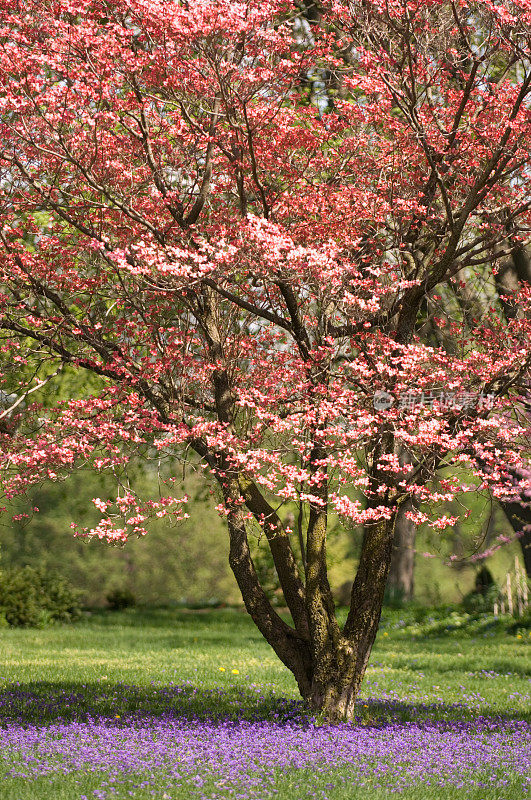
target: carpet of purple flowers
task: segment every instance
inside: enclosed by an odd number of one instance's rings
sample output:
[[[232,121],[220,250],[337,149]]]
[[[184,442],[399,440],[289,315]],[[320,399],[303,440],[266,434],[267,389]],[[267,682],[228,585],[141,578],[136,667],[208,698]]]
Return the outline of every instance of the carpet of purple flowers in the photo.
[[[0,730],[0,761],[6,782],[32,781],[91,775],[89,796],[74,782],[67,797],[85,800],[136,797],[260,800],[271,797],[357,797],[359,792],[403,793],[412,787],[423,787],[427,797],[436,787],[457,792],[456,797],[500,798],[526,795],[531,785],[531,723],[506,716],[472,714],[466,706],[401,702],[395,699],[362,700],[359,704],[359,719],[354,723],[330,726],[313,720],[298,701],[275,697],[268,686],[251,685],[236,691],[198,689],[189,682],[162,687],[141,688],[122,684],[77,690],[68,686],[5,687],[0,697],[0,711],[5,725]],[[97,708],[109,710],[95,717],[87,712],[87,695]],[[247,709],[243,716],[234,712],[238,707]]]

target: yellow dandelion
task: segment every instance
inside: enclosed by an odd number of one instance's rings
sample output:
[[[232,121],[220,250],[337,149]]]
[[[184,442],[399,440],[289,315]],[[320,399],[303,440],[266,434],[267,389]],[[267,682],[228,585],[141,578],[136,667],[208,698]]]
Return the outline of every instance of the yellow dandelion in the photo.
[[[220,671],[224,672],[225,670],[225,668],[223,667],[219,667],[219,671]]]
[[[115,715],[115,719],[119,719],[122,717],[119,715]]]
[[[232,674],[236,674],[235,675],[239,674],[239,670],[236,669],[232,669]]]

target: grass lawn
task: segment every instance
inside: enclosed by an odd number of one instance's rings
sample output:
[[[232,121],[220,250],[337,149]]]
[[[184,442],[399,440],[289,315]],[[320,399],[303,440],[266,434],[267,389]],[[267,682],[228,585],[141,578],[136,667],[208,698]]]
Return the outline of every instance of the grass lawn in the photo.
[[[0,630],[0,796],[3,800],[137,798],[191,800],[325,798],[329,800],[388,796],[396,791],[405,800],[432,798],[472,798],[476,800],[511,800],[528,796],[531,754],[530,639],[526,631],[508,633],[487,623],[451,633],[425,623],[421,627],[405,612],[386,610],[368,670],[355,724],[334,726],[320,725],[302,708],[292,676],[278,661],[244,613],[233,609],[204,612],[127,610],[92,614],[83,624],[39,630]]]

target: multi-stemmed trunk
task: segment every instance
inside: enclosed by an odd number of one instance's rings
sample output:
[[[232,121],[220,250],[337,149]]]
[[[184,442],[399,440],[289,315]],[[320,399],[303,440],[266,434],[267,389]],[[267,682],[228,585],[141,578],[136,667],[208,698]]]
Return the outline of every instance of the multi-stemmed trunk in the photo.
[[[317,511],[310,514],[306,560],[306,582],[301,583],[295,562],[287,569],[278,548],[284,546],[286,555],[289,542],[282,542],[282,533],[277,531],[278,539],[271,535],[273,558],[284,564],[281,581],[293,620],[293,626],[287,624],[272,607],[260,583],[253,564],[246,533],[245,518],[241,506],[233,505],[228,514],[230,541],[230,564],[237,581],[248,612],[259,629],[281,660],[293,673],[302,696],[313,710],[332,722],[354,718],[356,700],[378,628],[392,550],[395,514],[370,526],[366,535],[352,592],[349,614],[342,629],[336,620],[333,601],[326,573],[326,515]],[[234,480],[232,490],[236,493],[241,489]]]

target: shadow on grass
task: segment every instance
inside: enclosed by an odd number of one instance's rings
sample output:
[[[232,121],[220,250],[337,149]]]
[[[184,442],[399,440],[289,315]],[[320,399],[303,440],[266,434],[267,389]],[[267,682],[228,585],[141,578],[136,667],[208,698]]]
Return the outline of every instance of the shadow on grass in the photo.
[[[45,725],[73,721],[77,722],[106,721],[125,726],[136,721],[148,724],[150,720],[164,719],[175,721],[243,721],[306,726],[314,721],[311,713],[302,701],[278,696],[266,687],[252,685],[244,689],[236,687],[208,689],[189,682],[164,686],[139,686],[117,683],[31,682],[31,683],[5,685],[0,692],[0,727],[11,725]],[[514,719],[531,719],[531,715],[479,712],[459,703],[454,704],[409,702],[392,699],[369,698],[358,700],[356,724],[378,727],[403,723],[465,722],[470,723],[480,719],[485,722],[501,723]]]

